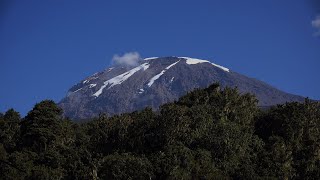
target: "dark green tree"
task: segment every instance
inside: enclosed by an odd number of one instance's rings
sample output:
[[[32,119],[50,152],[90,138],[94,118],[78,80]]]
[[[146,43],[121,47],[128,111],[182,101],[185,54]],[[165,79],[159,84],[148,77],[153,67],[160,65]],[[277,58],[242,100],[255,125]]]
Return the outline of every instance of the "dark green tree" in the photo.
[[[21,148],[28,148],[35,152],[45,152],[49,146],[53,145],[59,141],[61,136],[62,109],[57,106],[53,101],[49,100],[45,100],[35,105],[35,107],[28,114],[22,122],[21,127]]]
[[[7,152],[12,152],[14,149],[19,136],[19,132],[20,124],[19,126],[20,120],[20,114],[14,110],[13,109],[9,109],[1,118],[0,116],[0,143],[3,144]]]
[[[273,108],[259,118],[256,124],[257,133],[266,143],[266,150],[263,155],[261,168],[267,176],[274,174],[278,177],[282,177],[284,179],[312,179],[320,176],[320,103],[307,100],[303,103],[299,103],[295,102],[277,106]],[[269,171],[263,170],[265,169],[269,169]]]
[[[156,177],[159,179],[227,179],[228,175],[223,174],[223,172],[216,168],[214,163],[212,159],[211,152],[206,150],[200,149],[192,150],[185,146],[181,143],[177,142],[177,143],[166,146],[163,151],[157,152],[152,156],[150,158],[154,166]]]
[[[153,173],[152,166],[148,159],[144,157],[141,157],[135,156],[129,153],[125,153],[119,154],[115,153],[117,154],[112,154],[107,156],[103,158],[101,165],[98,172],[98,177],[101,179],[124,179],[122,180],[131,179],[150,179],[153,177]]]
[[[254,133],[254,127],[255,119],[258,109],[256,105],[257,101],[254,96],[247,94],[240,94],[236,89],[226,88],[222,90],[215,84],[207,88],[193,91],[184,96],[174,103],[165,105],[161,107],[161,121],[163,124],[159,126],[163,131],[164,137],[169,145],[175,142],[181,142],[187,147],[192,149],[199,148],[211,151],[212,158],[217,168],[225,172],[235,178],[253,178],[257,176],[255,169],[255,163],[257,160],[258,149],[261,149],[262,142]]]

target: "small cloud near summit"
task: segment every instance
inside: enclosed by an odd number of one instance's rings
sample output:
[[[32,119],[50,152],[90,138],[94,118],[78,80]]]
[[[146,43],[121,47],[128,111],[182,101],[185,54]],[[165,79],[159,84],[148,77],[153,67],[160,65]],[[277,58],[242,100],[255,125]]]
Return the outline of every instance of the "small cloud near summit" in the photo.
[[[138,65],[140,60],[141,60],[141,58],[138,52],[129,52],[122,55],[123,56],[116,54],[114,55],[112,59],[112,62],[117,65],[132,66],[136,66]]]
[[[315,36],[320,36],[320,15],[316,16],[316,17],[311,23],[313,27],[317,29],[317,33],[316,31]]]

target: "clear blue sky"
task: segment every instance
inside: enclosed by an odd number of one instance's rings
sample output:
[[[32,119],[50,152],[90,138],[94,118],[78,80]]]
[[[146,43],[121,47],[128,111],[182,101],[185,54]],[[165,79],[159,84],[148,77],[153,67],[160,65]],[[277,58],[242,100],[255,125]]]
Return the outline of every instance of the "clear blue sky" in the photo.
[[[0,5],[0,113],[12,107],[24,114],[32,108],[35,103],[45,99],[51,99],[58,101],[65,96],[68,88],[88,76],[109,66],[113,55],[134,51],[139,52],[142,57],[157,56],[185,56],[209,59],[216,63],[227,67],[234,71],[259,79],[287,92],[305,96],[315,99],[320,99],[320,35],[316,33],[320,30],[320,26],[312,26],[312,22],[320,13],[316,0],[206,0],[163,0],[159,1],[147,0],[126,1],[118,0],[93,1],[85,0],[16,0],[1,0]]]

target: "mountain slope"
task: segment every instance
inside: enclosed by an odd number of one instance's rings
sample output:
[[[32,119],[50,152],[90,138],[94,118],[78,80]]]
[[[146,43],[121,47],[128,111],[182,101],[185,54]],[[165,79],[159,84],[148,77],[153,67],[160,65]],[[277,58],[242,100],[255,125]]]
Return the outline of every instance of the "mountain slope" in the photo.
[[[59,104],[64,110],[66,116],[73,118],[86,118],[96,116],[100,113],[117,114],[141,109],[148,106],[156,109],[162,104],[175,100],[193,89],[206,87],[213,83],[217,82],[223,87],[237,87],[242,92],[247,92],[255,94],[258,100],[260,106],[268,106],[293,101],[304,101],[303,97],[286,93],[256,79],[250,78],[230,70],[224,67],[210,62],[211,61],[197,59],[186,57],[164,57],[162,58],[147,58],[141,61],[139,66],[133,68],[117,66],[106,69],[89,77],[72,87],[65,98]]]

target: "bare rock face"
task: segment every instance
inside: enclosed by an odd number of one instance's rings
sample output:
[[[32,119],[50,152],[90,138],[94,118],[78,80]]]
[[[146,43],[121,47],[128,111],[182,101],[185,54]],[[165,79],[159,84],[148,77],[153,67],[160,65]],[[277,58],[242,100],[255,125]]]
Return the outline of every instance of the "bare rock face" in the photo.
[[[101,113],[105,113],[111,115],[134,111],[149,107],[156,109],[162,104],[176,100],[183,95],[196,88],[204,88],[214,83],[218,83],[223,87],[236,87],[243,93],[247,92],[256,95],[260,106],[269,106],[294,101],[304,101],[303,97],[286,93],[258,80],[241,75],[226,68],[208,61],[186,57],[164,57],[160,58],[147,58],[141,61],[137,67],[120,67],[122,66],[111,67],[93,75],[73,86],[59,104],[64,110],[65,116],[75,119],[83,119],[97,116]]]

